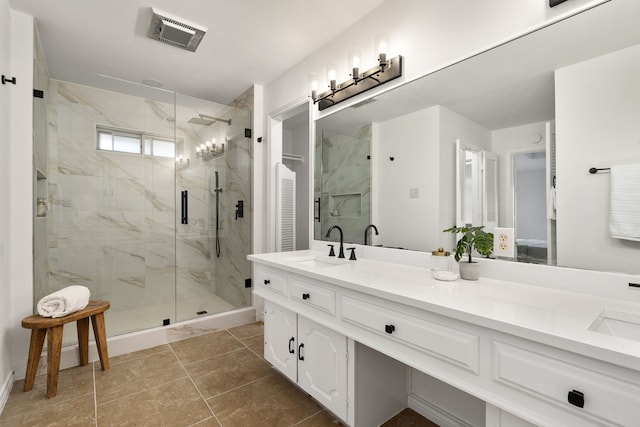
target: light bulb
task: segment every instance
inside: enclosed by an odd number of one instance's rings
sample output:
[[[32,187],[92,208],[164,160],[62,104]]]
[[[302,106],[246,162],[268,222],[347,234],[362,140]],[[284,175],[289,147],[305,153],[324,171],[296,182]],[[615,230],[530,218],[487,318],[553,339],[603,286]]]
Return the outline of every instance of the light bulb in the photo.
[[[376,51],[378,55],[378,59],[380,64],[383,68],[387,65],[387,57],[389,46],[389,36],[385,33],[381,33],[376,36],[375,41],[376,47]]]
[[[358,80],[360,76],[359,69],[360,68],[361,56],[360,51],[356,50],[352,50],[349,54],[349,60],[352,70],[352,74],[351,74],[353,79]]]
[[[337,86],[336,84],[337,72],[337,68],[338,67],[333,64],[329,64],[328,66],[327,64],[327,78],[329,82],[329,86],[332,91],[335,91]]]
[[[318,98],[318,93],[319,81],[317,74],[310,74],[308,79],[309,83],[309,89],[311,93],[311,97],[314,102],[316,102]]]

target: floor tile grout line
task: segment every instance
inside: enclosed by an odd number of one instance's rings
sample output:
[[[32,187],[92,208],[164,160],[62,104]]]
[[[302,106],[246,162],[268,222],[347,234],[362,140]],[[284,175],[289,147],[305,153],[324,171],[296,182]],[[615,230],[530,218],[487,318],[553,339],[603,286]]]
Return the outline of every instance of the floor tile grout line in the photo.
[[[144,389],[139,390],[133,393],[123,396],[118,397],[104,402],[99,403],[97,406],[110,404],[117,401],[141,394],[142,393],[157,389],[158,388],[163,387],[178,381],[182,380],[187,377],[180,377],[152,387]]]
[[[227,355],[231,354],[235,352],[241,351],[245,349],[245,347],[241,348],[239,348],[223,353],[218,354],[213,356],[202,359],[197,360],[186,363],[184,363],[185,366],[190,366],[194,364],[203,362],[208,360]],[[178,359],[179,360],[182,365],[183,363],[182,361],[180,361],[179,357],[173,348],[171,348],[171,350]]]
[[[315,413],[297,422],[290,427],[295,427],[300,425],[308,420],[325,411],[324,409],[320,409]],[[341,424],[336,424],[337,426]]]
[[[255,379],[244,384],[235,387],[218,394],[215,395],[208,398],[209,399],[217,398],[237,390],[257,382],[266,378],[272,375],[273,367],[269,366],[271,370],[269,373],[261,377]]]
[[[221,427],[223,427],[222,423],[213,410],[209,404],[207,400],[203,395],[199,388],[182,362],[179,357],[170,345],[169,347],[187,376],[191,382],[201,398],[210,411],[212,415]],[[204,421],[203,419],[198,422]]]

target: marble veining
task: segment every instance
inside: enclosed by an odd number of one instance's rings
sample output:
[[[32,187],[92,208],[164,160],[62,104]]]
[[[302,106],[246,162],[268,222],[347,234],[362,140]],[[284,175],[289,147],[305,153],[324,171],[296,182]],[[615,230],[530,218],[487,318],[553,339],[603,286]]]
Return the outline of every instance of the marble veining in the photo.
[[[340,225],[345,233],[344,237],[345,241],[354,242],[363,242],[364,228],[370,223],[371,213],[371,172],[370,161],[368,157],[371,153],[371,125],[366,125],[347,132],[339,133],[323,130],[321,134],[317,136],[315,147],[317,159],[321,162],[321,167],[316,167],[316,177],[314,185],[315,198],[320,197],[321,221],[315,223],[315,233],[316,239],[325,239],[324,234],[331,225]],[[338,240],[338,234],[330,236],[332,240]]]
[[[250,127],[250,111],[243,109],[212,104],[211,112],[178,105],[173,115],[175,105],[50,79],[46,108],[46,131],[48,154],[50,216],[46,220],[48,230],[40,232],[47,254],[34,267],[41,278],[34,287],[36,301],[44,295],[71,284],[84,284],[90,287],[93,298],[110,299],[111,306],[107,329],[109,335],[162,324],[162,319],[169,317],[172,322],[189,319],[206,306],[208,313],[246,306],[250,303],[250,289],[244,288],[244,279],[250,277],[250,263],[245,259],[250,247],[250,196],[251,138],[244,138],[244,129]],[[188,166],[177,167],[175,159],[96,150],[96,126],[128,130],[172,139],[175,131],[177,139],[177,154],[189,159]],[[196,158],[195,147],[214,138],[219,143],[226,143],[223,156]],[[215,254],[215,171],[219,174],[220,197],[218,234],[221,246],[220,257]],[[231,125],[218,121],[208,126],[187,123],[200,113],[231,120]],[[180,193],[183,189],[189,191],[189,224],[180,224]],[[116,322],[117,314],[140,311],[149,306],[144,320],[136,327],[136,315],[131,315],[131,323]],[[239,199],[245,202],[245,217],[236,220],[234,207]],[[248,90],[238,101],[238,105],[246,106],[254,91]],[[212,299],[208,306],[203,302]]]

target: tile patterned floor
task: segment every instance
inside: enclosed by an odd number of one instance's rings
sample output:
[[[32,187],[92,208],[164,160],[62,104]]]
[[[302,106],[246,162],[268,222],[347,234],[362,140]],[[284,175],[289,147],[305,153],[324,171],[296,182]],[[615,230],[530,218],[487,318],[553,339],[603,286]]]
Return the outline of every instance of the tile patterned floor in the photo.
[[[57,397],[46,399],[46,375],[38,376],[33,391],[22,393],[23,381],[16,382],[0,419],[0,427],[35,426],[61,427],[80,426],[144,426],[245,427],[260,426],[335,427],[340,424],[311,398],[275,371],[263,359],[263,325],[258,322],[212,333],[128,354],[110,358],[110,370],[101,372],[99,362],[60,371]],[[406,410],[384,424],[384,427],[438,427],[410,410]]]

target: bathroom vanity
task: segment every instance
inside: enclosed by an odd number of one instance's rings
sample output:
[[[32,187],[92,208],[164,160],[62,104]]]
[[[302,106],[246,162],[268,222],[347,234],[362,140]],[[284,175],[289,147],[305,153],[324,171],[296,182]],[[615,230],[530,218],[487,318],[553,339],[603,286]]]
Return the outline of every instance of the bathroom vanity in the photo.
[[[482,403],[486,426],[564,425],[569,426],[636,426],[640,415],[640,304],[579,293],[484,278],[477,281],[440,282],[433,279],[429,269],[361,258],[356,261],[338,259],[316,251],[299,251],[248,256],[254,262],[255,294],[264,300],[265,359],[350,426],[377,426],[406,406],[419,410],[430,405],[408,387],[412,373],[424,374],[472,396]],[[437,412],[452,425],[471,425],[464,418],[431,404],[430,413]]]

